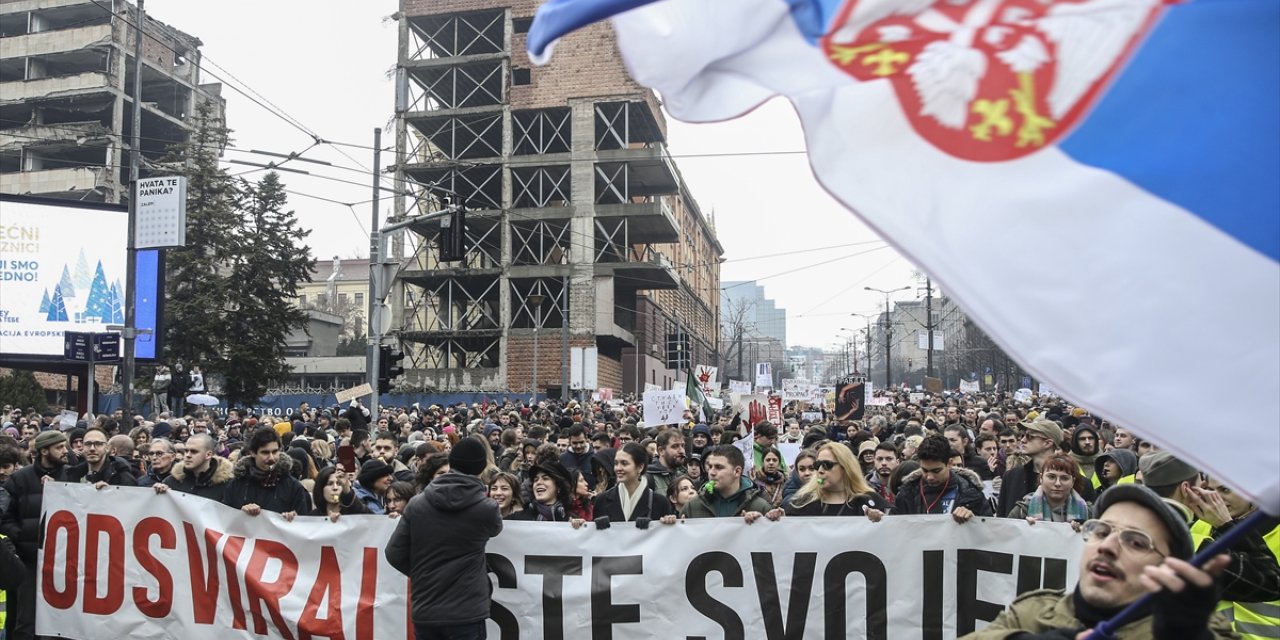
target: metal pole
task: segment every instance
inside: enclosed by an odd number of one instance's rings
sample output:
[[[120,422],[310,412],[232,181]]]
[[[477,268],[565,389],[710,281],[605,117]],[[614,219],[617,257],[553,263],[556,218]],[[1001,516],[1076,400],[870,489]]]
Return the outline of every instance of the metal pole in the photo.
[[[566,275],[563,279],[563,287],[561,299],[562,303],[561,309],[562,315],[562,339],[561,388],[560,395],[562,403],[567,402],[568,398],[569,368],[569,289],[570,279]]]
[[[122,401],[125,415],[131,418],[133,414],[133,382],[135,367],[134,349],[136,334],[137,249],[135,241],[137,218],[136,187],[141,160],[141,80],[143,65],[142,47],[145,18],[145,0],[138,0],[135,23],[134,60],[134,80],[131,91],[132,107],[132,125],[129,160],[130,174],[130,192],[128,201],[126,253],[125,312],[124,329],[122,333],[123,344],[122,379]]]
[[[928,333],[927,350],[927,377],[934,377],[934,324],[932,312],[932,296],[931,279],[926,278],[926,329]]]
[[[86,404],[87,408],[86,412],[96,416],[94,387],[96,374],[96,362],[94,350],[92,343],[93,339],[91,336],[88,352],[88,375],[86,391],[87,395],[87,399]]]
[[[539,329],[542,323],[541,310],[541,302],[539,302],[535,308],[535,315],[533,355],[533,378],[531,388],[531,404],[536,405],[537,401],[538,377],[539,343]]]
[[[380,297],[384,288],[381,280],[379,224],[380,220],[379,210],[380,192],[379,184],[380,170],[380,145],[382,128],[375,128],[374,133],[370,241],[370,256],[369,260],[370,276],[367,317],[367,380],[371,383],[372,391],[369,408],[371,420],[376,423],[379,409],[379,392],[377,379],[380,367],[380,355],[379,348],[381,341]]]
[[[886,292],[885,314],[884,319],[886,372],[885,383],[885,388],[888,389],[892,386],[891,377],[891,342],[892,334],[890,316],[890,309],[889,296]]]

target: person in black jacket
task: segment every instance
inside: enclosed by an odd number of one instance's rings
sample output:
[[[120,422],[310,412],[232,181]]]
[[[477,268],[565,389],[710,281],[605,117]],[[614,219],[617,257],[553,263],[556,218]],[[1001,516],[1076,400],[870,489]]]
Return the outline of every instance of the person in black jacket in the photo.
[[[68,447],[66,436],[58,430],[47,430],[36,435],[31,442],[31,449],[34,460],[32,464],[17,471],[6,482],[4,488],[12,497],[6,510],[0,517],[0,533],[13,540],[25,568],[23,582],[26,586],[17,590],[17,598],[9,598],[12,638],[25,640],[34,637],[36,601],[35,591],[40,522],[45,481],[70,482],[67,465]]]
[[[384,551],[388,563],[411,579],[412,618],[416,640],[452,639],[457,640],[486,638],[486,621],[490,614],[491,584],[488,575],[485,550],[488,540],[502,532],[503,524],[496,501],[487,497],[485,484],[478,477],[487,465],[485,445],[475,438],[464,438],[449,452],[451,471],[432,481],[423,492],[410,501]]]
[[[942,435],[929,435],[922,440],[916,452],[920,467],[905,478],[894,502],[893,513],[902,515],[923,514],[950,514],[955,521],[962,524],[975,516],[992,516],[992,509],[983,492],[982,482],[976,474],[969,470],[951,465],[952,451],[950,443]]]
[[[158,495],[171,489],[219,502],[223,502],[226,487],[234,477],[233,466],[230,461],[215,454],[216,443],[207,433],[190,437],[185,446],[183,463],[171,465],[171,475],[163,482],[152,485]]]
[[[310,514],[310,499],[301,483],[291,475],[292,458],[282,454],[279,435],[271,428],[260,427],[251,434],[244,449],[245,454],[234,465],[234,478],[226,487],[223,503],[230,507],[240,509],[248,515],[256,516],[265,510],[279,513],[290,522],[296,516]]]
[[[593,516],[596,521],[606,517],[613,522],[635,521],[639,518],[661,521],[666,524],[673,524],[677,521],[670,502],[664,494],[655,492],[644,472],[649,458],[647,450],[637,442],[627,442],[616,454],[614,460],[614,471],[618,481],[615,486],[595,498]]]
[[[97,428],[87,430],[83,441],[84,453],[82,462],[68,469],[68,481],[79,482],[100,486],[138,486],[137,479],[131,464],[126,460],[109,454],[107,450],[108,439],[104,430]]]
[[[1023,430],[1020,442],[1020,453],[1030,459],[1026,463],[1009,469],[1003,476],[1001,484],[998,507],[996,511],[999,517],[1005,517],[1018,501],[1029,493],[1034,492],[1040,483],[1039,474],[1043,463],[1058,451],[1064,437],[1062,430],[1055,422],[1045,419],[1037,419],[1032,421],[1020,423]],[[1081,496],[1088,500],[1091,496]]]
[[[816,471],[798,492],[794,495],[785,509],[786,516],[864,516],[874,522],[880,522],[888,508],[888,503],[872,489],[863,476],[857,460],[848,447],[841,443],[829,442],[821,446],[813,463]]]

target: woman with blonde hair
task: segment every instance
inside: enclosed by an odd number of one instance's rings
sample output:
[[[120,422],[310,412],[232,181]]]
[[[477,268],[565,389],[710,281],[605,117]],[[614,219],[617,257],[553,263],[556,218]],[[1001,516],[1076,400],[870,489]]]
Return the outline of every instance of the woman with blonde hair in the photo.
[[[829,442],[820,447],[814,463],[815,471],[807,483],[796,492],[784,512],[789,516],[865,516],[874,522],[879,522],[888,506],[881,497],[874,492],[864,479],[857,460],[848,447],[841,443]]]

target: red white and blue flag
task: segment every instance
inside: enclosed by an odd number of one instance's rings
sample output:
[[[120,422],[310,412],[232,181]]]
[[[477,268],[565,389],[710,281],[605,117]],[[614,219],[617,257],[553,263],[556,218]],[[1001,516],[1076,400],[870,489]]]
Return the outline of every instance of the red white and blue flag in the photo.
[[[733,119],[776,95],[790,99],[803,122],[813,172],[826,189],[931,275],[1024,367],[1065,395],[1230,482],[1269,512],[1280,512],[1280,105],[1280,3],[1275,0],[1203,0],[1178,5],[1156,0],[662,0],[552,0],[541,7],[528,38],[532,58],[546,58],[556,37],[610,15],[628,70],[638,82],[659,91],[671,116],[691,122]]]

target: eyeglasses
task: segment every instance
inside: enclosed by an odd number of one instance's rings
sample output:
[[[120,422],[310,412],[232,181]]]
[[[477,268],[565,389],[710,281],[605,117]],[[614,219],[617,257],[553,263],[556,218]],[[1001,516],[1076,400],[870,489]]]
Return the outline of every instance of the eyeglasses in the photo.
[[[92,441],[83,441],[83,446],[86,448],[101,448],[106,446],[106,442]]]
[[[831,460],[816,460],[814,464],[815,469],[818,469],[826,471],[830,471],[834,469],[838,466],[838,462]]]
[[[1115,527],[1101,520],[1092,519],[1083,523],[1081,531],[1085,543],[1095,542],[1100,544],[1114,531],[1119,533],[1119,538],[1122,548],[1139,555],[1154,552],[1162,558],[1167,556],[1156,549],[1155,544],[1150,535],[1141,530]]]
[[[170,454],[166,451],[152,451],[145,454],[149,457],[158,457]]]

